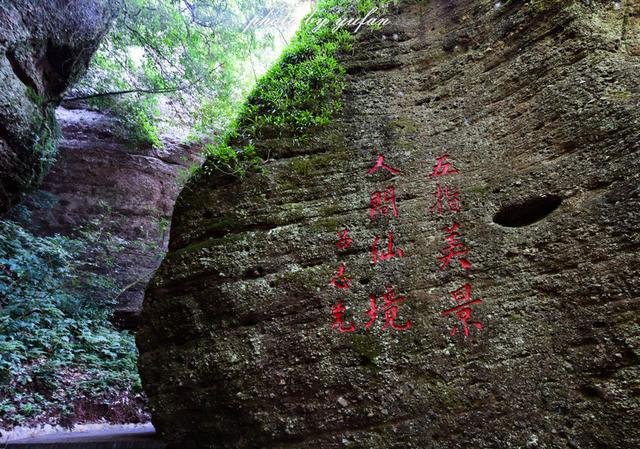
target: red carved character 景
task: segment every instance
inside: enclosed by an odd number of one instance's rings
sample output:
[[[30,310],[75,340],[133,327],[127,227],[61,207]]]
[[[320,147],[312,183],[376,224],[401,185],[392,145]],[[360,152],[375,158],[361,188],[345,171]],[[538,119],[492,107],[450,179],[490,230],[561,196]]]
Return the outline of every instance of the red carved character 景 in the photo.
[[[450,309],[443,311],[442,315],[446,316],[454,313],[456,316],[462,323],[465,336],[469,336],[469,324],[475,327],[479,330],[483,330],[483,325],[479,322],[473,322],[468,320],[471,318],[472,310],[469,306],[482,302],[482,300],[478,299],[471,300],[471,284],[465,284],[464,286],[454,291],[450,292],[456,302],[467,301],[462,304],[460,304]],[[455,336],[457,332],[457,325],[454,325],[451,335]]]

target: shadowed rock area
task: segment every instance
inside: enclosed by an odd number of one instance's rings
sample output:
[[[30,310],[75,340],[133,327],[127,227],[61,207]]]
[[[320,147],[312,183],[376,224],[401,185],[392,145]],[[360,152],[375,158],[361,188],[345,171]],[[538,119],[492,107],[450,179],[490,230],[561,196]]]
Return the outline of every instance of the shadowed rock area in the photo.
[[[98,265],[97,269],[108,273],[124,288],[115,307],[115,321],[121,327],[135,329],[142,306],[145,287],[167,249],[170,220],[174,203],[180,188],[180,177],[185,176],[189,166],[200,161],[200,145],[180,143],[177,137],[163,135],[161,148],[154,148],[147,144],[131,143],[123,133],[121,124],[112,114],[85,109],[80,103],[76,108],[58,108],[56,115],[62,129],[57,161],[38,189],[30,193],[19,207],[8,215],[36,234],[76,236],[81,228],[90,224],[100,229],[104,238],[117,238],[123,244],[121,249],[110,248],[116,268]]]
[[[180,195],[174,211],[169,252],[147,290],[138,340],[142,380],[153,407],[154,425],[174,448],[562,448],[615,448],[640,446],[638,284],[640,204],[638,151],[640,147],[640,6],[635,2],[583,1],[459,1],[402,2],[389,27],[358,33],[353,53],[342,57],[348,73],[342,114],[331,125],[312,133],[307,143],[285,138],[254,142],[259,153],[270,158],[261,174],[250,174],[240,180],[222,174],[194,179]],[[483,330],[470,325],[466,339],[459,319],[441,314],[456,305],[450,293],[466,283],[472,285],[472,321],[483,323]],[[455,223],[467,249],[468,271],[454,258],[445,270],[437,259],[446,244],[444,229]],[[398,217],[369,219],[370,194],[395,186]],[[409,330],[384,329],[383,297],[387,286],[406,299],[398,304],[396,324],[413,323]],[[461,207],[457,214],[446,209],[440,217],[431,208],[438,182],[458,191]],[[380,236],[379,251],[386,251],[388,230],[405,256],[372,263],[371,245]],[[332,309],[342,299],[345,318],[357,331],[341,333],[332,328]],[[429,177],[437,158],[446,153],[459,173],[438,178]],[[328,285],[342,262],[352,282],[348,291]],[[383,170],[367,175],[380,153],[400,174],[396,177]],[[379,316],[366,332],[370,294],[378,298]],[[348,227],[353,244],[342,252],[336,247],[337,233]]]
[[[4,212],[19,200],[21,194],[40,181],[55,158],[55,144],[58,132],[54,111],[64,91],[83,74],[100,41],[107,30],[115,11],[114,2],[89,0],[7,0],[0,4],[0,113],[0,212]]]

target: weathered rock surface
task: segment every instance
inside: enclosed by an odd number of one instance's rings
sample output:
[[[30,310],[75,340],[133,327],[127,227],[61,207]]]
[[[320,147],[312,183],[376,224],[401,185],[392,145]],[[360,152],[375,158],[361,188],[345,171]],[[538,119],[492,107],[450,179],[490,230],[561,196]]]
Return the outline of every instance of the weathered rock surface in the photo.
[[[638,290],[640,202],[638,151],[640,147],[640,7],[636,2],[580,1],[460,1],[404,2],[389,28],[359,35],[353,54],[344,58],[349,74],[343,116],[299,147],[290,139],[256,142],[258,150],[271,157],[263,172],[238,180],[222,175],[194,180],[180,195],[173,217],[169,253],[148,288],[138,340],[142,379],[154,410],[154,425],[175,447],[184,448],[598,448],[638,447],[640,442]],[[384,314],[365,332],[370,293],[380,299],[389,285],[406,298],[399,306],[397,324],[413,323],[408,331],[383,330]],[[456,318],[440,313],[456,305],[449,293],[467,283],[472,284],[473,317],[485,327],[450,336]],[[443,227],[459,222],[460,239],[468,248],[469,271],[456,262],[442,272],[436,258],[445,245]],[[369,194],[395,185],[399,217],[370,221]],[[462,210],[438,218],[431,209],[437,182],[457,188]],[[389,229],[405,255],[372,265],[371,245],[376,235],[384,236]],[[356,324],[356,333],[341,333],[332,328],[332,308],[340,298],[346,306],[345,320]],[[429,178],[435,159],[446,152],[460,172],[449,177]],[[349,291],[339,291],[328,284],[342,261],[352,282]],[[380,152],[401,175],[366,174]],[[354,243],[343,253],[336,248],[337,232],[348,227]]]
[[[40,181],[55,157],[55,143],[58,128],[55,118],[54,111],[64,91],[85,72],[87,66],[114,14],[114,3],[107,0],[8,0],[0,3],[0,118],[0,212],[4,212],[17,201],[23,192]]]
[[[57,161],[39,188],[30,194],[12,216],[27,208],[27,219],[19,220],[28,230],[41,235],[76,235],[81,228],[91,223],[109,238],[125,242],[120,250],[113,249],[115,272],[112,267],[99,267],[117,280],[120,285],[129,286],[120,296],[115,311],[115,318],[123,327],[134,328],[141,310],[145,287],[167,249],[169,225],[173,207],[180,188],[180,177],[185,175],[189,166],[199,161],[200,146],[180,143],[170,136],[163,136],[161,148],[131,144],[120,130],[122,126],[115,117],[105,113],[83,109],[68,109],[60,107],[56,112],[61,128],[61,136]]]

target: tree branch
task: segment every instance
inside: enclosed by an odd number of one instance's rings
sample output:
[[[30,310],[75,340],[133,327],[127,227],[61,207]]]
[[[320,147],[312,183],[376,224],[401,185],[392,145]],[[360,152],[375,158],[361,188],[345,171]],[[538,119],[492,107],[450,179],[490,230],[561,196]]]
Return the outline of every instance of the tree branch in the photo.
[[[224,64],[220,63],[218,65],[199,78],[190,83],[184,85],[167,88],[156,89],[134,88],[125,90],[104,92],[81,96],[71,97],[64,97],[62,101],[68,101],[83,100],[108,96],[122,95],[127,94],[134,93],[157,94],[166,93],[170,93],[187,90],[201,82],[211,73],[220,68]]]
[[[117,91],[104,92],[98,93],[82,96],[68,97],[64,97],[62,101],[68,101],[83,100],[102,97],[109,96],[122,95],[132,93],[142,93],[151,94],[168,93],[175,92],[181,90],[185,90],[191,86],[178,86],[180,87],[161,89],[133,89]]]

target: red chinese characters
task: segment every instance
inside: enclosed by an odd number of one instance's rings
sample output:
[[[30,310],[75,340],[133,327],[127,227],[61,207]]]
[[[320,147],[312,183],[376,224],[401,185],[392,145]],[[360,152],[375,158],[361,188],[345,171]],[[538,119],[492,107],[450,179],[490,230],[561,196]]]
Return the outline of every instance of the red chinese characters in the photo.
[[[337,248],[340,250],[344,250],[348,248],[350,248],[349,247],[353,241],[353,239],[349,237],[349,230],[347,229],[342,229],[344,230],[337,232],[338,240],[336,243]]]
[[[381,296],[382,305],[377,304],[377,300],[374,294],[369,295],[369,309],[365,314],[369,316],[369,320],[363,327],[367,331],[372,327],[379,315],[384,315],[384,323],[379,327],[383,331],[390,330],[402,331],[410,329],[412,325],[410,321],[403,322],[398,318],[400,305],[405,301],[405,296],[396,297],[393,288],[387,286],[387,292]],[[373,224],[377,225],[375,218],[382,216],[392,218],[398,217],[399,213],[396,201],[396,191],[394,186],[390,186],[383,190],[377,190],[370,194],[369,203],[369,217]],[[383,232],[375,236],[370,253],[373,259],[373,265],[397,257],[403,257],[404,253],[395,243],[393,232],[386,230],[386,245]],[[330,309],[333,319],[331,329],[341,333],[350,333],[355,331],[358,323],[350,322],[344,317],[348,313],[343,297]],[[347,277],[345,264],[341,263],[329,284],[343,292],[345,296],[350,295],[352,277]],[[366,174],[371,175],[379,171],[385,171],[393,175],[399,175],[401,171],[386,164],[384,155],[379,155],[372,168]],[[335,244],[338,251],[343,251],[350,247],[354,241],[349,234],[349,228],[337,232],[338,239]]]
[[[429,177],[437,177],[446,175],[451,174],[456,174],[460,172],[452,166],[451,162],[446,162],[449,156],[447,153],[442,156],[436,158],[437,163],[433,166],[433,170]]]
[[[441,215],[446,205],[447,210],[450,212],[456,213],[460,211],[460,205],[459,194],[456,190],[452,188],[445,182],[444,186],[440,183],[436,183],[436,190],[433,194],[437,199],[430,209],[434,210],[439,215]],[[436,158],[436,163],[433,167],[433,171],[429,176],[433,178],[448,175],[458,174],[459,170],[453,167],[452,163],[446,161],[450,155],[446,154]]]
[[[387,286],[387,292],[382,296],[384,303],[382,310],[385,315],[385,322],[381,330],[386,330],[389,326],[396,330],[401,331],[409,329],[412,325],[410,321],[407,321],[404,325],[400,325],[395,322],[398,312],[398,304],[404,301],[405,297],[403,295],[396,298],[393,288]],[[380,311],[376,304],[376,298],[374,295],[370,295],[370,309],[366,314],[370,317],[369,321],[365,324],[365,329],[368,330],[374,323]]]
[[[449,267],[458,265],[464,270],[469,270],[472,266],[467,257],[469,250],[461,240],[460,230],[462,229],[458,222],[454,222],[451,226],[443,228],[446,246],[440,249],[441,256],[437,256],[440,272]],[[445,316],[452,316],[458,319],[459,323],[453,326],[451,335],[455,336],[458,331],[458,325],[461,324],[465,337],[469,336],[469,327],[474,327],[479,330],[483,329],[483,324],[477,321],[472,321],[473,305],[481,303],[481,299],[471,299],[471,285],[467,283],[458,289],[450,292],[456,305],[440,313]],[[438,182],[434,194],[436,201],[429,208],[439,216],[443,216],[443,211],[456,214],[460,212],[460,203],[459,192],[447,183]],[[429,177],[434,178],[459,174],[459,170],[449,160],[449,155],[445,154],[436,158],[436,162]]]
[[[336,275],[330,282],[330,284],[339,289],[350,289],[349,283],[352,279],[345,276],[345,266],[342,262]]]
[[[399,175],[400,171],[393,168],[389,166],[384,163],[384,155],[379,155],[374,165],[366,174],[370,175],[374,173],[379,169],[383,169],[395,175]]]
[[[470,251],[458,240],[459,234],[457,231],[461,225],[455,222],[451,228],[444,228],[446,235],[444,240],[448,243],[449,246],[439,250],[445,255],[437,258],[441,263],[440,271],[444,270],[450,263],[452,259],[456,258],[459,262],[462,268],[466,270],[471,267],[471,263],[465,258],[462,257]]]
[[[387,235],[387,251],[378,251],[378,243],[380,239],[380,236],[376,236],[374,240],[370,254],[372,255],[374,265],[381,261],[387,260],[396,257],[402,257],[404,254],[400,248],[394,249],[393,233],[389,231]]]
[[[439,182],[436,187],[436,192],[434,192],[434,196],[436,197],[436,201],[431,207],[437,214],[441,215],[443,211],[445,202],[446,202],[447,211],[456,213],[460,211],[459,196],[458,192],[453,189],[450,190],[449,186],[445,183],[444,190]]]
[[[450,292],[455,302],[465,302],[442,312],[442,315],[446,316],[454,314],[462,324],[465,336],[469,336],[469,325],[473,326],[479,330],[483,330],[483,324],[479,322],[469,320],[473,312],[470,306],[483,302],[479,299],[471,299],[471,284],[466,284],[458,289]],[[457,324],[453,326],[451,335],[455,336],[457,332]]]
[[[354,324],[350,323],[346,325],[343,320],[345,308],[342,302],[338,302],[332,309],[332,314],[334,318],[334,321],[332,325],[332,329],[338,328],[339,332],[343,333],[348,332],[354,332],[356,328]]]
[[[394,217],[398,217],[398,211],[397,207],[394,187],[388,187],[384,192],[376,191],[371,194],[370,199],[370,210],[369,214],[372,221],[377,213],[387,217],[390,211],[390,209]]]

